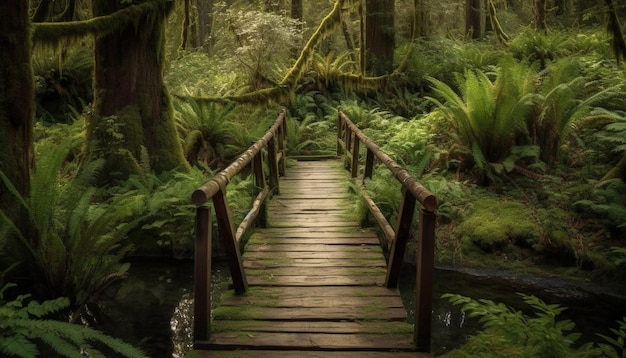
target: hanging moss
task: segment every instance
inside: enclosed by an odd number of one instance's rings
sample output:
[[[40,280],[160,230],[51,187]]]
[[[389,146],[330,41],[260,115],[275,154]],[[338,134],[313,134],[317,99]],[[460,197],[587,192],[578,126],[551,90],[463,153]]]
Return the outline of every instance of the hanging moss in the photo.
[[[56,23],[50,22],[35,23],[33,27],[33,41],[56,42],[58,39],[66,37],[78,37],[90,35],[100,36],[119,31],[130,25],[134,26],[136,31],[140,30],[139,24],[143,18],[150,19],[155,22],[160,16],[146,16],[147,14],[160,13],[166,13],[171,7],[170,1],[162,0],[153,0],[137,5],[132,5],[109,15],[100,16],[87,20],[82,21],[60,22]]]

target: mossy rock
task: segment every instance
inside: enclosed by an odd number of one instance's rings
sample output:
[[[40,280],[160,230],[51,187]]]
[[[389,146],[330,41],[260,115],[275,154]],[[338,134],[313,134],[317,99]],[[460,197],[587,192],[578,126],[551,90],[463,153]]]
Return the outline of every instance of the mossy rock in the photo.
[[[465,217],[464,221],[455,229],[455,233],[484,251],[490,252],[502,249],[509,245],[513,244],[524,247],[535,245],[539,237],[539,227],[532,219],[528,208],[523,204],[518,202],[506,201],[490,198],[475,201],[472,209]]]

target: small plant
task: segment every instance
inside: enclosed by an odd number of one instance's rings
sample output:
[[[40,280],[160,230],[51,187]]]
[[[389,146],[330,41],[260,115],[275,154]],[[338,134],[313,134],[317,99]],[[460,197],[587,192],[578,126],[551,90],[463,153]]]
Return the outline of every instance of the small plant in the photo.
[[[105,347],[117,356],[130,357],[146,357],[142,351],[118,339],[106,335],[96,330],[75,324],[49,319],[45,317],[59,313],[68,308],[70,303],[68,298],[59,298],[42,302],[32,301],[30,295],[19,295],[15,300],[7,302],[3,301],[3,294],[5,290],[16,285],[7,284],[0,291],[0,355],[27,358],[42,356],[78,357],[82,356],[99,357],[105,357],[104,353],[92,346],[93,342]]]

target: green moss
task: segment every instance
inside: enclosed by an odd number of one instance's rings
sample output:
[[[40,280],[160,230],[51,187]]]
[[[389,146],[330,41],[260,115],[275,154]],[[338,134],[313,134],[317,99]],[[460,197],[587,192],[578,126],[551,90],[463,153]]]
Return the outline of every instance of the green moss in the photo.
[[[489,199],[480,199],[475,202],[473,206],[473,210],[466,216],[464,221],[455,229],[455,232],[469,242],[485,251],[491,251],[501,249],[510,244],[517,244],[521,246],[527,246],[529,243],[536,242],[539,236],[539,226],[531,218],[531,211],[521,203],[487,198]]]
[[[262,311],[262,309],[258,307],[242,306],[221,306],[214,309],[212,315],[214,320],[250,320],[254,319],[259,316]]]

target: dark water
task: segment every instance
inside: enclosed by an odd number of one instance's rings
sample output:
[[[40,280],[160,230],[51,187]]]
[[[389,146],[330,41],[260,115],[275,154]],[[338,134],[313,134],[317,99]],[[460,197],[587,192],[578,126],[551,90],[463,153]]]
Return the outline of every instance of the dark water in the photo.
[[[432,351],[438,355],[459,346],[480,327],[474,319],[468,318],[464,312],[440,297],[445,293],[454,293],[475,298],[484,298],[504,303],[518,310],[528,309],[516,292],[534,295],[549,303],[556,303],[569,308],[560,318],[574,320],[577,330],[583,334],[581,341],[602,341],[595,333],[601,333],[612,336],[608,329],[618,327],[615,321],[626,315],[626,300],[572,285],[562,281],[531,278],[515,278],[477,272],[461,272],[440,268],[436,272],[434,297]],[[182,357],[192,344],[192,316],[193,264],[189,261],[167,260],[133,261],[130,271],[130,275],[119,288],[108,293],[110,298],[102,301],[100,312],[93,312],[94,317],[98,317],[97,327],[111,335],[122,338],[128,342],[141,347],[152,357]],[[412,316],[414,280],[414,267],[405,266],[399,285],[406,306]],[[225,263],[216,262],[213,269],[214,304],[227,287],[229,274]]]

